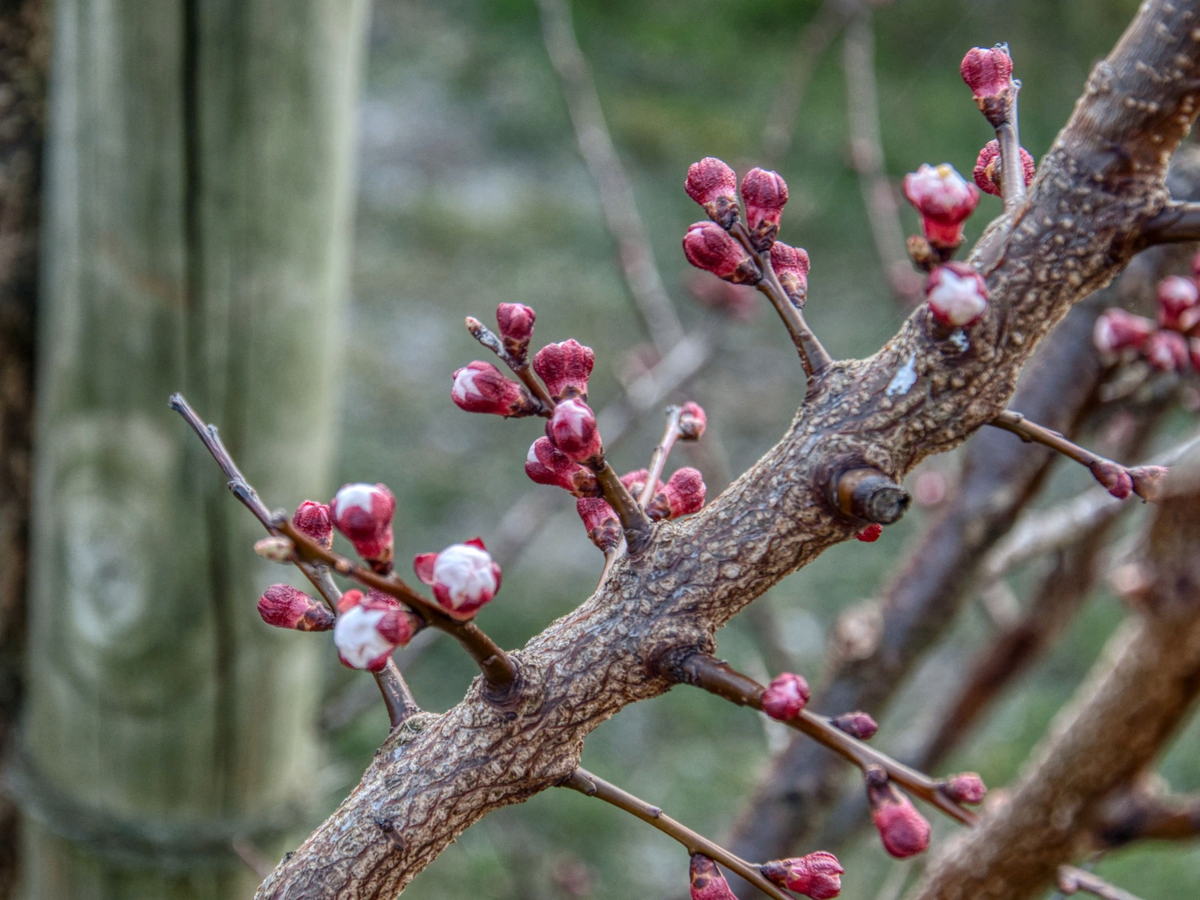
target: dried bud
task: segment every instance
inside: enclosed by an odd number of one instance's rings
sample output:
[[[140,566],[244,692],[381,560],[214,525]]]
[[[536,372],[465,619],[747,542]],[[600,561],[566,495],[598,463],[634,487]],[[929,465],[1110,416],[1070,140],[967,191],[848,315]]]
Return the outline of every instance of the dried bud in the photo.
[[[692,900],[737,900],[735,896],[717,865],[709,858],[701,854],[695,854],[691,857],[690,872],[690,890]]]
[[[1126,471],[1132,480],[1133,490],[1139,497],[1148,502],[1157,502],[1161,499],[1163,490],[1162,481],[1169,471],[1169,467],[1149,465],[1131,468]]]
[[[742,178],[741,191],[746,210],[746,218],[753,246],[760,252],[768,250],[774,242],[781,219],[783,209],[788,199],[788,191],[786,183],[776,172],[754,167]]]
[[[791,673],[784,673],[772,680],[764,692],[762,698],[762,709],[768,716],[781,721],[786,721],[796,717],[805,707],[810,697],[810,687],[802,676]]]
[[[969,772],[955,775],[948,777],[941,786],[942,793],[954,802],[972,804],[977,804],[982,802],[987,792],[986,786],[977,773]]]
[[[570,399],[558,403],[546,427],[547,435],[558,450],[573,461],[580,462],[600,457],[603,450],[594,414],[588,405],[581,400]]]
[[[878,523],[871,523],[865,527],[855,535],[856,540],[867,543],[872,543],[878,540],[882,533],[882,526]]]
[[[577,511],[585,526],[589,539],[606,554],[613,550],[621,540],[622,530],[618,519],[612,507],[602,498],[582,498],[577,501]]]
[[[594,353],[591,348],[580,344],[572,338],[564,342],[546,345],[535,355],[532,366],[535,372],[545,383],[550,394],[556,401],[566,398],[586,398],[589,378],[594,366]]]
[[[470,619],[478,609],[491,600],[499,589],[501,580],[500,567],[492,560],[481,539],[476,538],[461,544],[454,544],[437,554],[431,553],[418,555],[413,562],[416,575],[423,583],[431,585],[437,602],[455,619]]]
[[[392,519],[395,507],[395,499],[390,490],[383,484],[356,483],[343,485],[329,505],[334,525],[354,546],[357,553],[377,568],[385,568],[391,563],[393,550]]]
[[[924,234],[933,247],[944,250],[958,247],[964,240],[962,224],[976,208],[980,195],[976,187],[966,182],[950,164],[944,163],[936,167],[923,163],[916,172],[905,176],[903,186],[905,196],[921,215]]]
[[[325,631],[334,627],[335,617],[329,609],[305,593],[285,584],[276,584],[269,587],[261,596],[257,605],[258,611],[264,622],[272,626],[303,631]]]
[[[671,519],[696,512],[703,507],[706,494],[706,488],[701,473],[694,468],[687,467],[677,470],[655,495],[645,509],[651,520]]]
[[[334,629],[334,642],[342,663],[351,668],[378,671],[384,668],[395,646],[381,632],[378,627],[387,614],[385,609],[369,608],[362,603],[356,603],[338,616]],[[351,591],[347,594],[357,594],[361,592]]]
[[[1200,323],[1200,290],[1195,281],[1178,276],[1168,276],[1159,282],[1157,290],[1158,308],[1158,321],[1161,327],[1185,333]]]
[[[757,266],[742,246],[719,226],[711,222],[704,222],[691,225],[683,241],[683,249],[688,260],[693,266],[710,272],[721,278],[736,284],[746,283],[755,284],[761,280],[762,275]]]
[[[492,364],[481,361],[474,361],[454,372],[451,396],[455,404],[465,411],[500,415],[506,417],[535,415],[541,408],[540,403],[534,399],[522,385],[506,377]]]
[[[1145,356],[1152,366],[1162,371],[1172,371],[1177,372],[1186,370],[1190,361],[1189,347],[1187,339],[1177,332],[1168,330],[1160,330],[1151,335],[1147,340],[1143,350]]]
[[[920,235],[912,235],[907,238],[906,247],[907,254],[915,266],[922,271],[931,271],[939,262],[940,258],[926,238]]]
[[[500,334],[506,349],[518,363],[523,363],[527,356],[528,346],[532,336],[536,316],[533,309],[520,303],[500,303],[497,308],[497,321]]]
[[[866,778],[867,792],[873,822],[880,834],[884,848],[892,857],[905,858],[924,852],[929,846],[930,825],[917,811],[908,797],[892,786],[885,771],[881,768],[874,766],[868,769]]]
[[[832,724],[840,730],[862,741],[867,741],[877,733],[878,726],[874,719],[867,713],[860,711],[855,711],[843,714],[831,720]]]
[[[803,307],[805,303],[807,291],[807,277],[810,266],[809,256],[803,248],[795,248],[777,241],[771,246],[770,255],[772,266],[793,305]]]
[[[1119,308],[1110,308],[1097,318],[1093,333],[1094,344],[1101,353],[1109,354],[1118,352],[1128,347],[1142,348],[1154,330],[1154,323],[1149,319],[1129,313]]]
[[[999,47],[986,49],[976,47],[966,53],[959,69],[964,80],[971,89],[978,107],[994,128],[1004,122],[1011,91],[1012,60],[1006,48]]]
[[[971,267],[963,263],[951,262],[934,269],[927,282],[925,290],[930,311],[936,322],[945,327],[963,327],[972,324],[980,318],[987,307],[988,297],[986,285],[982,277]]]
[[[536,483],[561,487],[578,497],[589,497],[598,495],[600,489],[595,475],[583,466],[573,461],[557,449],[549,438],[541,437],[531,445],[525,465],[525,471],[528,477]]]
[[[333,538],[333,526],[328,505],[307,500],[300,504],[293,516],[292,523],[296,529],[319,545],[327,549],[332,548]]]
[[[813,900],[829,900],[839,895],[841,887],[840,877],[845,871],[834,855],[824,851],[817,851],[801,857],[768,862],[761,867],[762,875],[776,884],[809,897]]]
[[[1103,459],[1098,459],[1090,464],[1089,468],[1095,478],[1110,494],[1119,499],[1126,499],[1133,491],[1133,481],[1125,467],[1111,461]]]
[[[689,166],[685,187],[688,196],[703,207],[710,218],[727,231],[737,219],[739,208],[736,193],[737,185],[736,176],[732,168],[719,159],[707,157]]]
[[[682,407],[679,422],[680,439],[688,441],[698,440],[703,434],[706,428],[706,413],[700,405],[694,402],[688,402]]]
[[[287,563],[292,561],[295,547],[292,541],[288,538],[280,536],[270,536],[259,540],[254,545],[255,553],[266,560],[278,563]]]
[[[998,140],[990,140],[980,151],[973,173],[974,182],[982,191],[995,196],[1002,196],[1002,162]],[[1023,147],[1020,149],[1025,185],[1029,186],[1035,175],[1035,164],[1032,156]]]

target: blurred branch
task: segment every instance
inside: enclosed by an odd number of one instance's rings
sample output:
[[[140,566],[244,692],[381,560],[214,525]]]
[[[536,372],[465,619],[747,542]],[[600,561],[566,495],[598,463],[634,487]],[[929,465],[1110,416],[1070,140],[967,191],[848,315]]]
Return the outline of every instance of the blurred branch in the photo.
[[[1200,793],[1185,795],[1165,795],[1149,794],[1132,789],[1119,792],[1105,801],[1103,809],[1095,827],[1095,832],[1100,842],[1107,847],[1117,847],[1141,840],[1190,840],[1200,835]]]
[[[1090,872],[1073,866],[1063,866],[1058,869],[1057,886],[1063,894],[1071,895],[1081,891],[1092,894],[1104,900],[1140,900],[1136,896],[1107,882]]]

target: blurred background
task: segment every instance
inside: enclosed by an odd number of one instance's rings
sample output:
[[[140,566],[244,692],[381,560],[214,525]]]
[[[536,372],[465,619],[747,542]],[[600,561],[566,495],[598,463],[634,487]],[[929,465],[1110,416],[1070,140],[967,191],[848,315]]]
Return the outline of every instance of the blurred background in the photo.
[[[259,592],[290,573],[252,558],[256,522],[225,492],[217,469],[165,404],[177,387],[217,426],[270,507],[328,499],[344,481],[384,481],[395,494],[398,569],[414,556],[479,534],[504,566],[504,589],[478,620],[504,647],[516,647],[589,595],[602,566],[565,493],[530,483],[521,469],[538,424],[469,415],[449,402],[450,373],[485,354],[461,326],[467,314],[491,324],[496,303],[519,301],[537,310],[535,345],[574,337],[597,351],[591,394],[619,472],[646,465],[667,403],[695,399],[708,410],[709,434],[671,463],[702,469],[712,497],[780,437],[802,399],[803,376],[785,332],[758,294],[732,296],[685,264],[679,240],[701,213],[681,189],[688,164],[706,155],[779,170],[791,192],[779,237],[810,252],[808,320],[834,357],[868,356],[897,329],[919,284],[904,266],[902,239],[918,228],[915,213],[897,201],[899,178],[922,163],[949,162],[966,175],[990,132],[956,71],[966,49],[1008,41],[1021,79],[1021,142],[1039,159],[1069,114],[1092,65],[1110,49],[1138,6],[1134,0],[855,3],[851,0],[576,0],[569,9],[559,0],[309,2],[291,18],[275,3],[140,6],[140,13],[63,0],[53,30],[37,362],[38,433],[25,722],[12,794],[30,815],[24,839],[25,897],[248,896],[256,877],[225,845],[232,834],[251,863],[294,845],[349,792],[388,730],[372,679],[339,666],[328,636],[265,633],[252,611]],[[410,897],[682,898],[688,859],[680,846],[627,815],[569,792],[549,791],[472,827],[407,889]],[[728,834],[784,730],[701,692],[678,689],[601,725],[588,740],[582,764],[718,841]],[[955,483],[955,454],[922,465],[915,508],[875,544],[843,543],[777,587],[719,635],[719,654],[760,680],[786,667],[820,684],[827,638],[839,613],[877,593]],[[1003,786],[1091,665],[1124,608],[1101,591],[1058,644],[944,766]],[[917,746],[966,661],[994,627],[975,603],[889,708],[875,743],[897,755]],[[1148,899],[1194,898],[1200,891],[1200,849],[1184,843],[1115,853],[1099,870]],[[440,712],[460,700],[475,668],[452,642],[426,634],[395,656],[423,708]],[[892,862],[869,829],[839,850],[847,898],[895,897],[919,862]],[[1177,739],[1161,770],[1177,791],[1200,788],[1195,729]],[[632,292],[619,259],[618,236],[650,251],[662,283]],[[1087,471],[1060,466],[1038,504],[1049,505],[1090,486]],[[595,176],[627,182],[632,200],[605,214]],[[678,340],[676,389],[645,377]],[[966,231],[972,241],[1001,205],[985,196]],[[1181,410],[1163,426],[1163,446],[1195,423]],[[139,305],[156,309],[153,326],[132,326]],[[1011,580],[1016,597],[1037,573],[1037,563]],[[101,104],[105,89],[128,97],[118,108]],[[592,147],[592,168],[580,154],[579,128]],[[96,816],[65,828],[81,804]],[[935,842],[955,826],[935,818]],[[317,53],[336,62],[293,66]],[[83,313],[61,304],[83,296]]]

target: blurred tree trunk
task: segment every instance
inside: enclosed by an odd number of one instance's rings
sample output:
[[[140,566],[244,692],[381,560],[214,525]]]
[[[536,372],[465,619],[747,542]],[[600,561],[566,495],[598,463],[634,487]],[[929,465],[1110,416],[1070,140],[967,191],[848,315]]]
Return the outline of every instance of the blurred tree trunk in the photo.
[[[232,852],[235,842],[273,849],[272,837],[303,823],[315,788],[319,640],[265,629],[254,610],[257,593],[284,573],[246,552],[262,531],[228,493],[204,450],[165,403],[180,388],[206,418],[224,423],[223,438],[269,502],[283,505],[329,494],[337,324],[346,283],[353,192],[352,137],[368,0],[58,0],[50,91],[42,307],[40,318],[28,692],[24,743],[11,778],[29,821],[22,852],[24,895],[33,898],[220,898],[250,895],[257,880]]]

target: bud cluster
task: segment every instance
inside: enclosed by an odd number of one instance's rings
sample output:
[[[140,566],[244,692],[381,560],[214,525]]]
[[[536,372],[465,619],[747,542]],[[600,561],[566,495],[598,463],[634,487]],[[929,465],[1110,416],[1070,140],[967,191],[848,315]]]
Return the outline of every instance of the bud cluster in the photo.
[[[1093,334],[1095,346],[1105,356],[1131,356],[1144,358],[1153,368],[1166,372],[1200,372],[1200,253],[1192,261],[1193,277],[1169,276],[1160,281],[1157,288],[1157,322],[1116,308],[1107,309],[1097,320]]]

